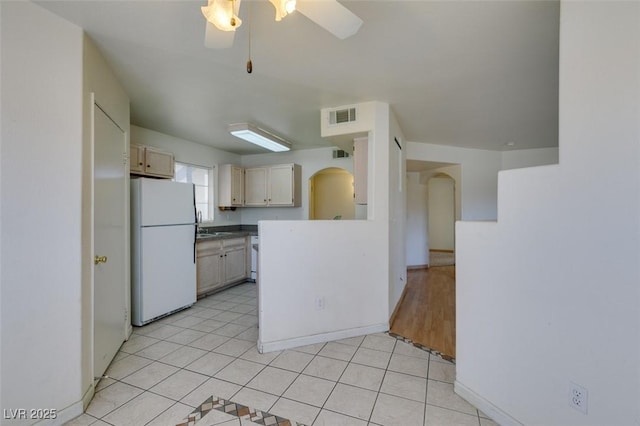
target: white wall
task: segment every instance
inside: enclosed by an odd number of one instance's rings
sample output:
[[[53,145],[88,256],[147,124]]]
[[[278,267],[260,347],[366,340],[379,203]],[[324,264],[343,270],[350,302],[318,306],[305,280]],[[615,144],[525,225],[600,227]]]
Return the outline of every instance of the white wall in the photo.
[[[640,2],[563,2],[561,9],[560,43],[560,165],[501,172],[499,180],[499,221],[494,223],[457,223],[457,372],[456,391],[504,424],[552,425],[640,425],[640,268],[640,106]],[[570,382],[577,383],[588,390],[588,414],[583,414],[568,406]]]
[[[93,330],[94,306],[93,285],[94,250],[93,229],[93,176],[94,152],[93,148],[92,101],[91,94],[95,95],[94,100],[125,133],[127,139],[130,134],[130,119],[129,98],[94,43],[85,35],[83,39],[83,111],[82,190],[82,315],[81,323],[82,329],[82,379],[83,401],[85,408],[94,392],[93,344],[94,340]],[[129,187],[128,181],[124,188],[125,196],[125,238],[122,249],[126,261],[125,270],[120,272],[126,279],[120,285],[125,287],[125,302],[126,310],[130,315],[130,276],[129,253]],[[125,322],[129,323],[123,328],[123,340],[127,338],[131,332],[130,320]]]
[[[353,175],[343,169],[330,168],[319,172],[311,178],[313,193],[309,195],[314,199],[309,201],[309,209],[310,217],[313,212],[313,219],[319,219],[330,220],[339,215],[342,220],[353,220],[355,215],[355,209],[353,179]],[[311,204],[315,205],[314,209],[311,208]]]
[[[59,410],[59,424],[68,416],[75,416],[82,411],[81,366],[81,293],[82,129],[82,47],[83,37],[81,29],[28,2],[0,2],[2,55],[1,84],[2,125],[1,190],[2,195],[1,286],[2,301],[0,386],[3,390],[0,406],[4,408],[54,408]],[[35,421],[27,420],[13,424],[29,424]]]
[[[455,220],[461,220],[462,216],[462,174],[462,169],[461,165],[457,164],[456,165],[446,166],[428,170],[429,171],[422,172],[420,177],[422,184],[427,184],[430,178],[439,174],[444,174],[452,178],[454,182],[455,216]]]
[[[497,174],[501,170],[554,164],[558,163],[558,148],[548,148],[506,151],[493,151],[463,148],[416,142],[408,142],[407,159],[451,163],[460,165],[462,172],[460,182],[456,179],[455,172],[438,170],[448,174],[456,180],[456,187],[457,205],[461,210],[455,217],[466,220],[495,220],[497,216]]]
[[[411,172],[407,174],[407,207],[406,236],[407,246],[406,253],[408,266],[422,266],[430,264],[429,263],[427,220],[427,186],[420,181],[420,173],[416,172]]]
[[[131,125],[131,143],[135,144],[152,146],[166,151],[174,153],[176,161],[206,167],[213,167],[212,180],[214,187],[214,220],[212,226],[241,224],[241,209],[234,211],[226,211],[222,212],[218,210],[217,183],[218,182],[217,173],[219,164],[240,164],[241,160],[240,156],[229,152],[216,149],[212,147],[196,143],[137,126]]]
[[[503,151],[501,155],[501,169],[504,170],[537,166],[557,164],[559,161],[559,148],[541,148],[539,149],[516,150],[508,151]]]
[[[460,191],[460,217],[464,220],[495,220],[497,216],[497,175],[501,169],[502,157],[501,152],[484,150],[453,147],[415,142],[408,142],[407,147],[407,159],[451,163],[461,165],[462,174],[461,179],[461,185],[456,186],[456,191]]]
[[[388,224],[389,228],[388,233],[389,293],[388,310],[390,316],[399,300],[406,285],[406,163],[406,146],[402,132],[392,109],[386,106],[385,110],[378,113],[381,118],[376,121],[377,133],[382,134],[381,128],[386,121],[388,125],[386,144],[387,142],[388,170],[386,175],[381,175],[381,171],[377,169],[371,170],[370,176],[375,174],[377,185],[386,184],[382,176],[388,176],[387,194]],[[375,152],[374,154],[379,156],[384,153]],[[388,118],[384,120],[385,114]]]
[[[454,192],[455,181],[449,177],[436,177],[429,178],[427,186],[427,199],[428,207],[427,212],[428,222],[429,250],[454,250],[455,197]]]

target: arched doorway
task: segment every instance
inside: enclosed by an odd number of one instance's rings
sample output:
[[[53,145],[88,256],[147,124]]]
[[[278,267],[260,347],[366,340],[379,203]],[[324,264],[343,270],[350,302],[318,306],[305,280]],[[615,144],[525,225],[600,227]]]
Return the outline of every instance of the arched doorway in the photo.
[[[353,182],[353,175],[344,169],[332,167],[318,171],[309,180],[309,220],[329,220],[334,219],[351,220],[355,219],[355,210]]]
[[[428,227],[430,258],[430,266],[436,266],[439,264],[453,264],[455,245],[455,220],[456,216],[455,199],[455,180],[450,176],[444,173],[438,173],[429,178],[427,185],[428,201],[427,206]]]

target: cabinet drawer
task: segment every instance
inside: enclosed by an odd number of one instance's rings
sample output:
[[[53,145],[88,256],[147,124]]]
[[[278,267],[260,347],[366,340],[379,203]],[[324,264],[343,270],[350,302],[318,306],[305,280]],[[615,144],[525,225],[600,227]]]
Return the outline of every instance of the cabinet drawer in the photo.
[[[197,252],[198,256],[203,255],[210,255],[220,251],[222,247],[221,240],[206,240],[197,242]]]

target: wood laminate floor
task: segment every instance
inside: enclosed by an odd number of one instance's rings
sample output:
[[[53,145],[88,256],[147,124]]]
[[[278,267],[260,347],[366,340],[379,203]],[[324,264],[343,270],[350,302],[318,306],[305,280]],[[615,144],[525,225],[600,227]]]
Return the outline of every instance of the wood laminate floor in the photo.
[[[408,270],[408,282],[404,297],[396,313],[390,332],[401,336],[421,345],[439,352],[455,359],[455,266],[440,266],[427,269]]]

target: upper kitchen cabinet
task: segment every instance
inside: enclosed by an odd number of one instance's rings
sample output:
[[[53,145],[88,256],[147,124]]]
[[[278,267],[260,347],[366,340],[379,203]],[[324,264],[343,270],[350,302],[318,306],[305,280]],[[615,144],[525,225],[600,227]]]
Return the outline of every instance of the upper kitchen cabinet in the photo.
[[[137,174],[142,174],[144,171],[144,147],[138,145],[130,144],[130,150],[129,148],[130,156],[130,173]]]
[[[301,206],[301,166],[296,164],[288,164],[284,165],[276,165],[269,168],[268,202],[270,206],[290,206],[297,207]]]
[[[244,205],[245,192],[244,187],[245,178],[244,175],[244,168],[236,165],[228,164],[219,165],[219,176],[218,174],[219,183],[218,190],[219,194],[218,203],[219,207],[236,207]]]
[[[296,164],[282,164],[269,166],[250,168],[245,169],[245,206],[250,207],[297,207],[301,206],[301,166]]]
[[[263,207],[268,205],[268,190],[267,190],[269,171],[267,167],[254,167],[245,169],[245,206],[250,207]]]
[[[130,173],[138,175],[165,178],[174,178],[174,154],[146,146],[130,144]]]

